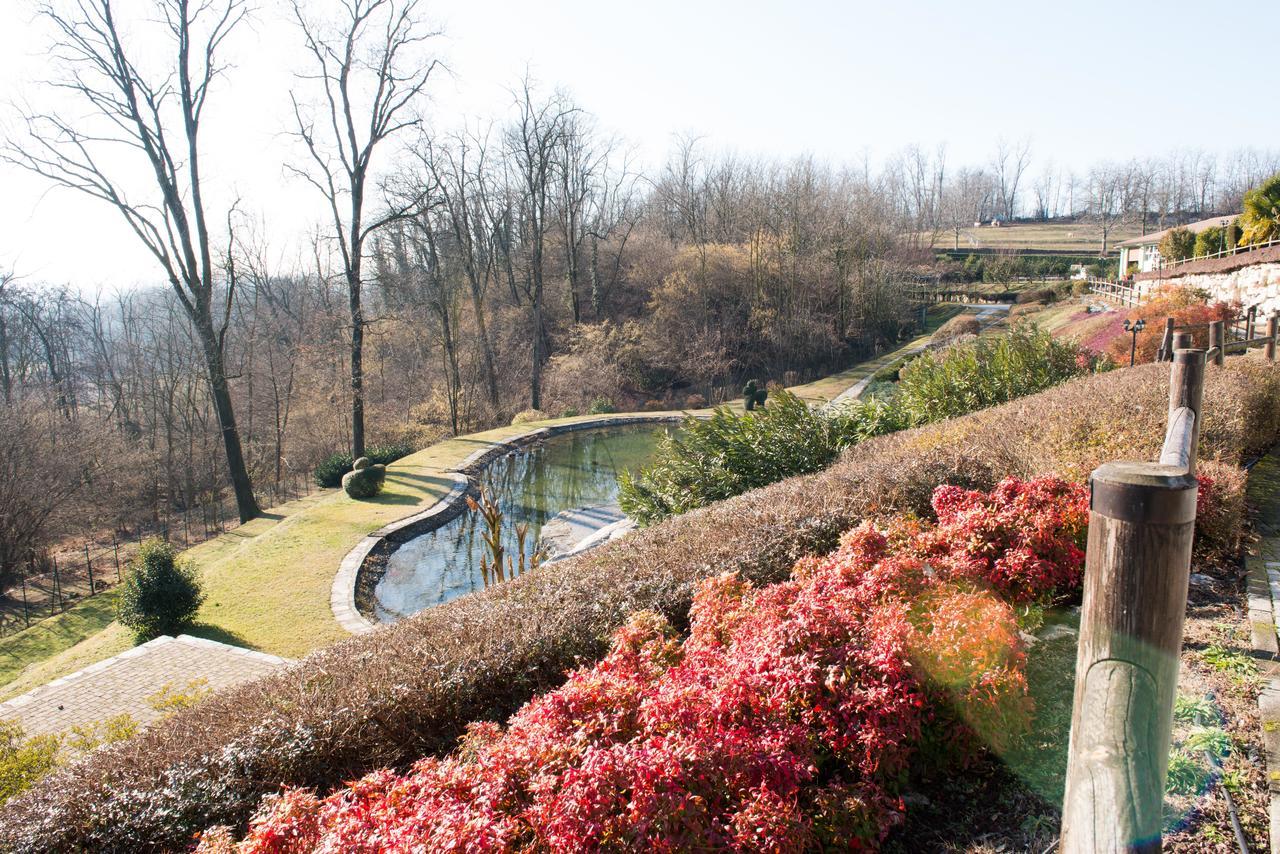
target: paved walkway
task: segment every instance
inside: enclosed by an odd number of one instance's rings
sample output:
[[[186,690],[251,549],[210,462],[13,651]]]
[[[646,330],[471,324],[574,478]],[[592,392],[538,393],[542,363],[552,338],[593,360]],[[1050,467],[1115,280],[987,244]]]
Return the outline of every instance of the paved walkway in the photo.
[[[905,358],[919,354],[930,347],[931,335],[921,337],[925,340],[920,344],[920,339],[904,347],[885,355],[870,363],[864,363],[868,371],[867,375],[836,396],[830,403],[837,405],[846,401],[858,399],[873,380],[876,373],[885,367]],[[1007,317],[1011,304],[962,304],[966,310],[977,310],[975,317],[981,325],[982,331]]]
[[[1261,536],[1257,554],[1250,554],[1247,559],[1249,616],[1255,656],[1259,661],[1264,682],[1258,699],[1270,797],[1269,805],[1271,853],[1280,854],[1280,671],[1275,662],[1278,651],[1276,614],[1280,609],[1280,453],[1274,452],[1258,462],[1251,470],[1247,485],[1249,505],[1255,510],[1254,528]]]
[[[17,719],[28,735],[60,733],[79,725],[95,723],[125,713],[144,726],[162,715],[148,704],[148,698],[167,687],[175,691],[185,691],[193,680],[204,679],[208,689],[217,690],[264,676],[289,663],[286,659],[205,639],[184,635],[176,637],[162,636],[0,704],[0,719]]]

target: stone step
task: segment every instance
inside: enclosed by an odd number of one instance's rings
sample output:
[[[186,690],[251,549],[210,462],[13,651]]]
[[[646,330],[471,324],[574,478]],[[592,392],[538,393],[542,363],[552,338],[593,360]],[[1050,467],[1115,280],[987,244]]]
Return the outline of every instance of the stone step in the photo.
[[[1273,574],[1268,562],[1259,557],[1250,556],[1246,561],[1247,579],[1248,615],[1254,649],[1274,655],[1280,654],[1280,644],[1278,644],[1277,627],[1274,618],[1276,603],[1280,601],[1280,590],[1277,586],[1277,573]]]

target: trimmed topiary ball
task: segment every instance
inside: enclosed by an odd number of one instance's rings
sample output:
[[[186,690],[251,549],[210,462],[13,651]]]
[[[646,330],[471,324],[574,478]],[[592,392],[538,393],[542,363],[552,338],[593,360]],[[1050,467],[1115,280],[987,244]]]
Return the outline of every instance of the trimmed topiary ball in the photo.
[[[381,488],[385,477],[385,467],[381,466],[377,468],[371,467],[356,469],[343,476],[342,481],[342,487],[348,496],[358,500],[371,498],[377,495]]]
[[[511,425],[514,426],[540,421],[546,420],[550,417],[546,412],[536,409],[527,409],[518,413],[512,418]]]
[[[371,460],[367,457],[360,457],[354,461],[352,468],[357,471],[370,467],[372,464]]]
[[[118,595],[117,616],[121,623],[133,630],[139,638],[148,639],[164,634],[176,634],[193,619],[204,599],[196,567],[190,560],[181,560],[172,545],[156,537],[143,542],[138,553],[130,562]]]

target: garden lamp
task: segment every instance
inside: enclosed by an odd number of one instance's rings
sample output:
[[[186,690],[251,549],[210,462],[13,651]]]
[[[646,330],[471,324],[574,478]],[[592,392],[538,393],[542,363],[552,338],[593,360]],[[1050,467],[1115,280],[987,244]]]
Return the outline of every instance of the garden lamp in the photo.
[[[1136,340],[1138,335],[1145,327],[1145,320],[1140,318],[1136,322],[1132,322],[1127,318],[1124,323],[1124,331],[1132,333],[1130,367],[1134,366],[1136,355]]]

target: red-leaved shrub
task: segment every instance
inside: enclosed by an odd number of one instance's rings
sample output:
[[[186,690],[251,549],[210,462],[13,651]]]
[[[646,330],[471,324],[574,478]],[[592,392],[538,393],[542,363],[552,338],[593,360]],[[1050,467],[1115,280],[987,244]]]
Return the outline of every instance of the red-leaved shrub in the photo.
[[[1008,600],[1044,600],[1078,583],[1083,556],[1077,544],[1084,527],[1084,489],[1049,478],[1026,483],[1009,478],[988,494],[943,486],[933,496],[938,525],[899,520],[882,529],[866,523],[847,533],[832,555],[802,560],[789,581],[756,588],[731,573],[704,582],[693,602],[689,635],[682,642],[664,618],[640,612],[618,631],[604,660],[573,672],[564,685],[529,702],[503,727],[475,723],[454,756],[422,759],[404,775],[379,770],[322,799],[293,788],[266,800],[240,844],[223,828],[205,834],[202,851],[217,852],[586,850],[785,850],[874,848],[899,819],[904,807],[897,793],[928,729],[945,731],[929,740],[961,755],[984,743],[1003,747],[1028,727],[1030,709],[1017,624]]]

